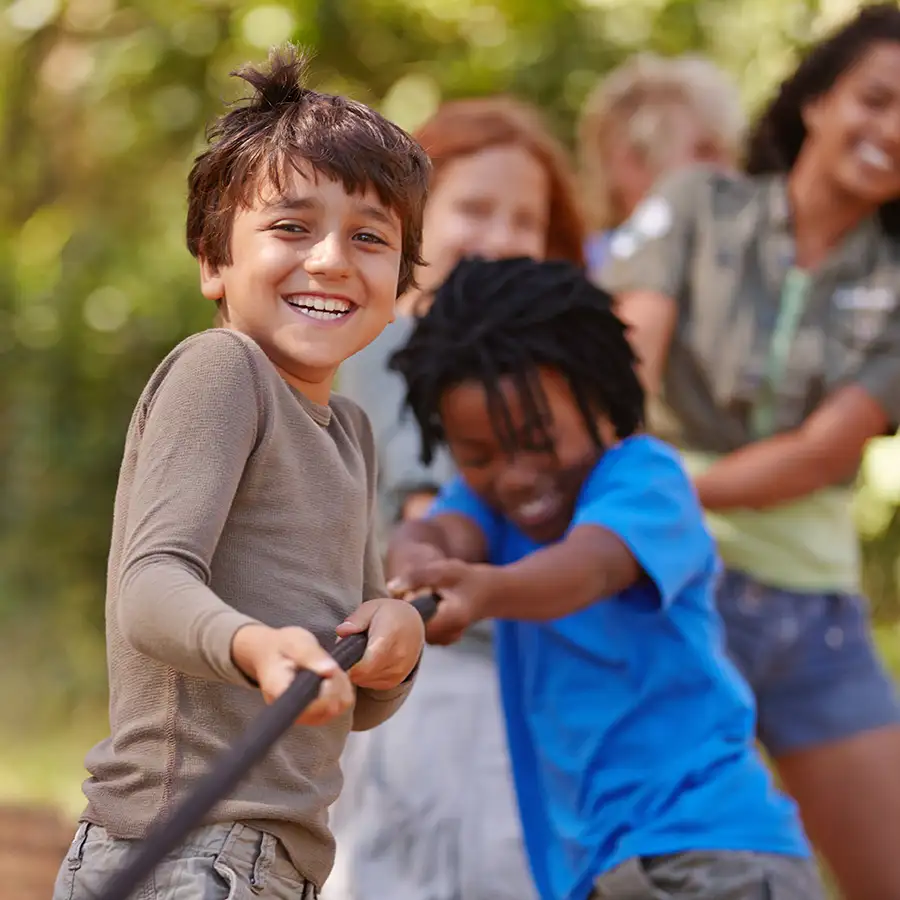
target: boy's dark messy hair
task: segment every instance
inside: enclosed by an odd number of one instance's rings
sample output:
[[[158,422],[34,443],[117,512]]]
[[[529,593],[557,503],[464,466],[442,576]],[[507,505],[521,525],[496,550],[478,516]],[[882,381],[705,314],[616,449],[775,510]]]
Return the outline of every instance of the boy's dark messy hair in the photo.
[[[608,417],[620,439],[629,436],[643,424],[644,394],[635,371],[635,357],[625,335],[625,327],[612,311],[612,297],[592,284],[579,267],[564,261],[537,262],[523,257],[498,261],[462,260],[437,292],[429,312],[420,319],[406,345],[392,356],[389,366],[407,380],[407,404],[417,420],[421,434],[423,463],[430,464],[437,446],[446,440],[439,414],[440,399],[446,390],[465,381],[475,381],[484,385],[497,437],[510,454],[520,449],[518,433],[498,382],[506,375],[515,380],[524,412],[528,449],[552,450],[549,408],[536,374],[539,368],[555,369],[565,377],[588,429],[598,447],[603,447],[596,423],[598,413]]]
[[[231,228],[236,209],[253,204],[253,192],[265,186],[280,192],[290,168],[304,167],[341,183],[349,193],[360,193],[371,187],[385,206],[398,214],[402,225],[402,257],[399,280],[400,294],[414,285],[415,266],[423,264],[420,256],[423,214],[431,168],[426,152],[406,132],[363,104],[342,97],[325,94],[304,87],[308,60],[291,44],[271,51],[267,68],[244,67],[232,73],[252,86],[255,94],[220,117],[208,132],[209,148],[197,157],[189,177],[189,205],[187,219],[187,246],[194,257],[202,257],[215,267],[229,265]]]
[[[865,5],[857,15],[819,42],[810,47],[794,72],[782,82],[775,97],[759,118],[748,139],[746,170],[750,174],[786,173],[793,167],[806,137],[806,129],[803,119],[804,107],[829,91],[840,77],[855,65],[873,45],[883,42],[900,43],[900,9],[896,2]],[[880,217],[885,231],[892,236],[900,238],[900,200],[895,200],[881,206]]]

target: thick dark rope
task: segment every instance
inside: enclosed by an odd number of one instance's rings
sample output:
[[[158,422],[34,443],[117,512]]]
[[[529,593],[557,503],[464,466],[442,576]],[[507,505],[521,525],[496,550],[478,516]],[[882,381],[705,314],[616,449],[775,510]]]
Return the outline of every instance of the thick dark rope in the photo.
[[[178,847],[189,833],[198,826],[213,807],[231,792],[296,720],[318,694],[322,678],[309,670],[301,670],[286,691],[264,710],[169,817],[150,829],[146,837],[132,853],[124,868],[111,877],[97,900],[128,900],[166,855]],[[367,642],[367,634],[361,633],[340,640],[331,655],[343,670],[348,670],[363,657]],[[412,603],[426,622],[433,616],[439,599],[433,594],[415,599]]]

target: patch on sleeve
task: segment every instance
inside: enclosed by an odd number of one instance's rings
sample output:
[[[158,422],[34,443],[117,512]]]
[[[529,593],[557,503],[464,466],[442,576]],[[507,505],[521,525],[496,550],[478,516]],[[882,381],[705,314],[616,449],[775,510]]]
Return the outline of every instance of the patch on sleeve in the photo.
[[[631,218],[631,228],[637,236],[647,239],[657,239],[666,235],[671,229],[673,222],[673,215],[671,206],[667,200],[658,196],[651,196],[639,204]]]
[[[615,233],[610,241],[609,250],[612,257],[622,260],[631,258],[645,242],[662,238],[670,232],[673,224],[673,213],[670,203],[664,198],[657,196],[651,196],[640,203],[631,216]]]
[[[628,226],[624,226],[618,229],[611,239],[609,246],[609,252],[612,257],[624,260],[632,257],[640,244]]]

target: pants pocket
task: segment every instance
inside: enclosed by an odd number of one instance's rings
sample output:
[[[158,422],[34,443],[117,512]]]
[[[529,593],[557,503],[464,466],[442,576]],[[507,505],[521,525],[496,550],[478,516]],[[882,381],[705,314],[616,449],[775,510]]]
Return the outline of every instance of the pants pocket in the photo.
[[[52,900],[73,900],[76,874],[82,865],[84,857],[84,849],[90,827],[90,823],[80,823],[59,870],[53,891]]]

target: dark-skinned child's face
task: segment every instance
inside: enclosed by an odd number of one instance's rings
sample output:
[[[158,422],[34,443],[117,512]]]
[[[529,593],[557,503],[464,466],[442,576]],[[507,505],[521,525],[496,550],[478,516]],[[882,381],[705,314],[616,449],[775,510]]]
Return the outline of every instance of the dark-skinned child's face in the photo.
[[[570,523],[582,484],[602,454],[590,433],[565,378],[553,369],[539,369],[535,374],[545,398],[549,420],[546,430],[553,443],[552,451],[539,446],[540,435],[528,433],[522,400],[514,380],[509,377],[501,378],[499,387],[511,416],[517,450],[512,452],[504,446],[496,430],[484,385],[478,381],[467,381],[446,390],[441,399],[440,414],[449,449],[465,481],[487,504],[510,520],[527,536],[542,544],[562,538]],[[605,447],[610,447],[616,440],[612,425],[602,417],[597,418],[597,429]]]

